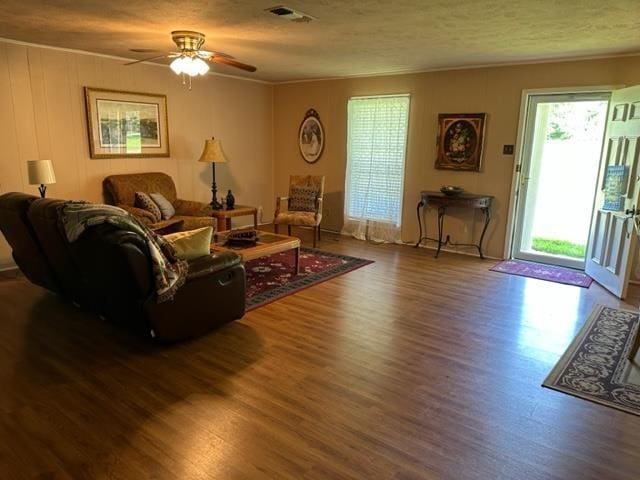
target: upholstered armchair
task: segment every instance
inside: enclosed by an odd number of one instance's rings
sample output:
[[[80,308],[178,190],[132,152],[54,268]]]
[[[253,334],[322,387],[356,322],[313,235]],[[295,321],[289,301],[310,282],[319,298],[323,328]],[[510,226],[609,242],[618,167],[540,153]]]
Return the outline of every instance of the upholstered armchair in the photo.
[[[320,225],[322,217],[322,208],[325,177],[313,175],[291,175],[289,185],[289,195],[284,197],[277,197],[274,224],[275,232],[279,234],[279,225],[287,225],[288,229],[288,234],[291,235],[291,226],[310,227],[313,229],[313,247],[316,248],[316,243],[320,238]],[[282,210],[282,204],[286,200],[286,210]]]
[[[215,219],[211,215],[211,209],[209,205],[201,202],[178,199],[175,184],[169,175],[159,172],[145,173],[113,175],[106,177],[103,182],[104,193],[106,202],[124,209],[131,213],[144,223],[153,228],[157,228],[158,224],[154,224],[153,214],[148,211],[135,206],[135,192],[154,193],[160,193],[168,200],[175,210],[175,215],[170,218],[174,220],[182,220],[182,230],[190,230],[206,226],[216,227]]]

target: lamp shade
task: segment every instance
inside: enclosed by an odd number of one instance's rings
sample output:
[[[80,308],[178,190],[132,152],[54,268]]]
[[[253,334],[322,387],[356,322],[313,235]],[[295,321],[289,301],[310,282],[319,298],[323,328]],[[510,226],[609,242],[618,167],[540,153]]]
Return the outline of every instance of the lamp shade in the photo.
[[[202,154],[198,161],[200,162],[215,163],[226,163],[227,161],[226,157],[222,149],[220,140],[212,138],[206,140]]]
[[[52,162],[51,160],[28,160],[28,171],[29,183],[32,185],[40,185],[55,184],[56,180]]]

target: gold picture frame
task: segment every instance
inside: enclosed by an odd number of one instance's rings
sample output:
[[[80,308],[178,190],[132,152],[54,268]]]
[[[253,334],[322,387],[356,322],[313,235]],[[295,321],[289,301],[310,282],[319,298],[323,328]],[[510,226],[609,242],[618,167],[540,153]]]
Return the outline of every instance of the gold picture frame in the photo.
[[[91,158],[119,158],[166,157],[170,155],[168,128],[167,97],[162,94],[155,94],[84,87],[90,154]]]
[[[463,114],[438,114],[438,148],[435,169],[441,169],[479,172],[481,167],[485,134],[486,113],[467,113]]]

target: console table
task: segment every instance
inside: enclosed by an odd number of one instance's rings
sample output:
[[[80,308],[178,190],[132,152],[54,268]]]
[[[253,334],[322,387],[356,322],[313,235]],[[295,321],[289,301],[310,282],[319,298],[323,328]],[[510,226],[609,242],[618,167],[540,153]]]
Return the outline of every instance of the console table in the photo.
[[[438,243],[437,251],[435,256],[437,259],[442,247],[448,244],[454,246],[467,246],[477,248],[480,258],[484,259],[482,249],[482,245],[486,231],[491,219],[491,205],[493,196],[464,193],[456,195],[448,195],[435,191],[422,191],[420,200],[417,206],[417,213],[420,232],[419,240],[414,247],[418,247],[424,240],[434,241]],[[448,233],[443,241],[444,218],[448,207],[475,209],[480,209],[484,215],[484,224],[478,244],[453,243]],[[421,208],[423,215],[425,209],[432,206],[438,208],[438,238],[431,238],[426,235],[426,224],[425,227],[425,235],[423,235]]]

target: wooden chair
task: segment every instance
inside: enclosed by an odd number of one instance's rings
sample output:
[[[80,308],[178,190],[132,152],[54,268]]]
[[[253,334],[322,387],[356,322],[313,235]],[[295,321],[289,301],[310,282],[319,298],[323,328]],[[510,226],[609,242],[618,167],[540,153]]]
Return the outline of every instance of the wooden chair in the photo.
[[[322,217],[322,209],[325,177],[314,175],[291,175],[289,185],[289,195],[285,197],[276,197],[276,209],[274,219],[274,224],[275,232],[279,234],[279,225],[287,225],[288,229],[288,234],[291,235],[291,226],[308,227],[313,228],[313,246],[315,249],[317,240],[320,240],[320,225]],[[290,208],[292,205],[292,200],[301,189],[307,190],[315,190],[315,205],[312,205],[304,211],[297,211]],[[287,200],[287,210],[282,212],[281,208],[283,200]],[[300,203],[294,201],[293,206]]]

